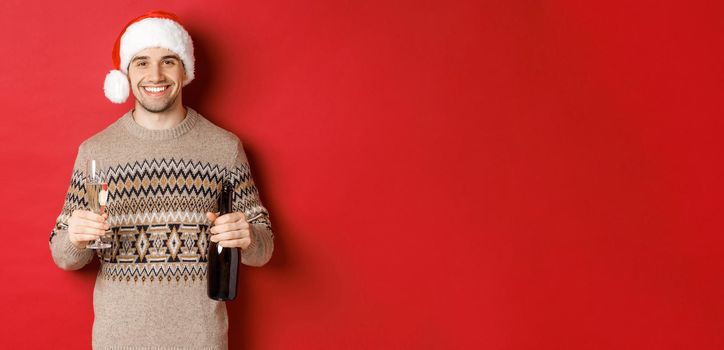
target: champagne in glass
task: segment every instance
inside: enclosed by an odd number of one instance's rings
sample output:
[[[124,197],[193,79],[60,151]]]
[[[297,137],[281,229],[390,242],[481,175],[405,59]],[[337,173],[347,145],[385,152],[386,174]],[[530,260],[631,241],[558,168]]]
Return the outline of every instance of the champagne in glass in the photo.
[[[86,164],[85,183],[86,200],[87,200],[90,210],[95,213],[101,215],[105,213],[105,209],[108,197],[108,187],[105,175],[101,170],[101,165],[99,160],[93,159],[89,159]],[[86,249],[101,249],[110,248],[112,244],[102,242],[99,236],[93,243],[87,245]]]

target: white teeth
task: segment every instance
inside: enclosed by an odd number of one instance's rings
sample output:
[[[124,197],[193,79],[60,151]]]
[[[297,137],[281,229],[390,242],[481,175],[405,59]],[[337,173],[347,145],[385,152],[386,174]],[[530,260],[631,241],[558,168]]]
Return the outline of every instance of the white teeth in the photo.
[[[164,86],[162,87],[144,87],[145,90],[152,93],[157,93],[163,91],[168,87]]]

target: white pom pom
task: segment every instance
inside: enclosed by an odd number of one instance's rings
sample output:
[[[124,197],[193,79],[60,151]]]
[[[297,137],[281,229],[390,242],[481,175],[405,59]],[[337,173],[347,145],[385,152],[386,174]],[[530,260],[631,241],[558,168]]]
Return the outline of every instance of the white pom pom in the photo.
[[[112,102],[120,104],[125,102],[129,96],[130,88],[130,84],[126,75],[122,72],[118,70],[112,70],[105,76],[104,87],[105,96]]]

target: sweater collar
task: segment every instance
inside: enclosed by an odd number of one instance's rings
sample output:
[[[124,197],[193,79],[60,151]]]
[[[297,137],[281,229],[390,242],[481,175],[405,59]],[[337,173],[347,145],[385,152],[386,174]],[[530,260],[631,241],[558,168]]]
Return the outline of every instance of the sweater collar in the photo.
[[[183,135],[194,127],[199,118],[198,113],[190,107],[186,107],[187,113],[184,119],[180,123],[169,129],[160,129],[156,130],[152,129],[148,129],[135,122],[132,113],[133,109],[130,110],[121,117],[121,122],[130,133],[138,138],[150,140],[167,140],[177,138]]]

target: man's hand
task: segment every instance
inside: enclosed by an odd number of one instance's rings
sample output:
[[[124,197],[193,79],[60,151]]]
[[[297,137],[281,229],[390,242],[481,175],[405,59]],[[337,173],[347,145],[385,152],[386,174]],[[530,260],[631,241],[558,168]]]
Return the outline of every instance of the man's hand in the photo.
[[[210,230],[211,235],[210,240],[217,243],[223,247],[237,247],[243,250],[247,248],[251,243],[250,226],[242,212],[234,212],[219,216],[215,213],[207,212],[207,218],[212,222],[212,226]]]
[[[73,245],[80,249],[84,249],[89,242],[103,236],[110,227],[106,221],[108,214],[99,215],[90,211],[84,210],[74,210],[68,222],[68,229],[69,239]]]

